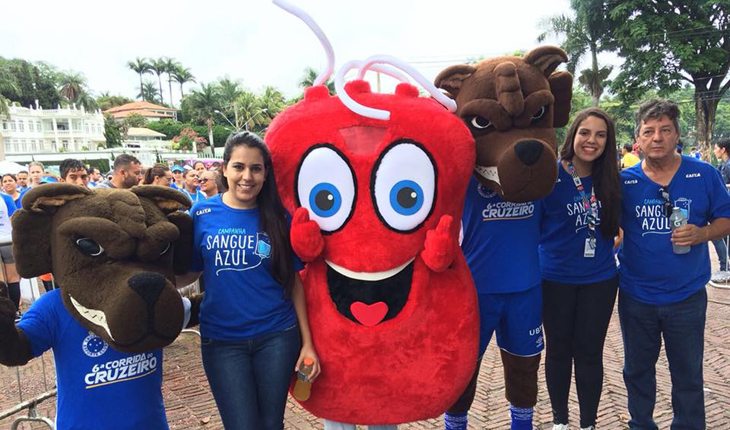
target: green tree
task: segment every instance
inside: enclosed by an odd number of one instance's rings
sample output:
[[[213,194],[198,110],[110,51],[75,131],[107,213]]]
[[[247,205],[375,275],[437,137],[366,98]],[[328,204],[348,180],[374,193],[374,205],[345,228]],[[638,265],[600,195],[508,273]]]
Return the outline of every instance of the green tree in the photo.
[[[62,99],[57,89],[57,77],[58,73],[53,67],[43,63],[34,64],[21,59],[6,60],[0,56],[0,76],[6,83],[0,90],[0,94],[7,100],[27,107],[34,105],[36,100],[45,108],[54,108],[60,104]]]
[[[104,136],[106,140],[106,144],[107,148],[120,147],[122,146],[122,139],[123,131],[121,126],[114,119],[111,115],[104,115]]]
[[[598,106],[607,79],[611,71],[611,67],[599,67],[597,54],[608,49],[603,42],[607,41],[609,28],[603,14],[605,8],[603,0],[571,0],[571,8],[575,13],[575,17],[562,15],[549,18],[541,24],[548,29],[538,36],[538,41],[542,43],[550,33],[566,38],[561,45],[568,55],[569,61],[567,65],[568,71],[575,75],[577,66],[584,54],[590,54],[591,68],[582,70],[578,79],[579,83],[591,94],[593,106]]]
[[[176,136],[180,134],[181,130],[186,126],[191,126],[188,124],[184,124],[178,121],[173,120],[169,119],[162,119],[164,120],[148,122],[147,127],[148,128],[158,132],[165,134],[167,140],[172,140]]]
[[[306,67],[303,75],[299,82],[299,86],[304,89],[313,86],[316,79],[319,73],[318,71],[311,67]],[[330,77],[325,84],[331,94],[335,93],[334,81]]]
[[[161,82],[161,75],[166,72],[167,64],[167,58],[165,57],[155,59],[150,60],[150,70],[157,75],[158,79],[160,103],[164,105],[164,99],[162,87]]]
[[[159,93],[153,82],[145,81],[142,86],[142,92],[136,96],[144,100],[153,103],[161,103],[158,100]]]
[[[102,111],[105,111],[113,107],[120,106],[134,101],[124,96],[115,95],[111,95],[107,92],[100,95],[96,100],[97,104]]]
[[[173,71],[173,78],[179,83],[180,87],[181,101],[184,97],[183,84],[190,82],[196,82],[194,76],[191,72],[189,68],[185,68],[180,65]]]
[[[65,100],[78,106],[82,106],[87,110],[93,110],[99,107],[98,106],[95,100],[90,94],[87,88],[85,78],[79,73],[71,72],[69,73],[61,73],[58,75],[59,83],[59,93]]]
[[[213,128],[215,111],[221,110],[221,104],[217,86],[213,84],[206,85],[202,82],[199,90],[193,90],[191,94],[184,100],[184,105],[189,113],[189,117],[198,122],[203,123],[207,126],[209,139],[211,146],[214,142],[212,128]]]
[[[127,67],[139,74],[140,86],[140,92],[138,96],[142,99],[145,100],[143,96],[144,92],[143,85],[143,75],[151,71],[149,62],[144,58],[137,57],[134,61],[130,61],[127,63]]]
[[[124,128],[128,129],[131,127],[135,127],[139,128],[142,127],[146,127],[148,123],[147,119],[141,115],[136,113],[132,113],[124,119],[123,124]]]
[[[662,96],[681,88],[683,83],[690,83],[694,89],[693,99],[696,116],[696,128],[697,144],[703,153],[709,153],[709,147],[719,102],[723,99],[730,85],[728,74],[730,67],[730,4],[727,0],[717,1],[693,0],[676,1],[606,0],[605,5],[612,29],[613,45],[625,60],[618,75],[611,86],[625,100],[636,100],[649,89],[657,88]]]

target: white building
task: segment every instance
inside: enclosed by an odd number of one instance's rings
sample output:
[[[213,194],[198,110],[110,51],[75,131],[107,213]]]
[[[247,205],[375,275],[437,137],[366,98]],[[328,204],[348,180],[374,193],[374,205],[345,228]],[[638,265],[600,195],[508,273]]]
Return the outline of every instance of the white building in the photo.
[[[162,133],[146,128],[142,128],[130,127],[127,132],[126,135],[122,142],[123,148],[133,150],[144,149],[154,151],[171,151],[172,147],[172,141],[166,140],[166,136]]]
[[[3,117],[0,121],[0,142],[4,148],[4,155],[23,154],[54,153],[63,152],[93,151],[105,147],[104,126],[104,119],[101,111],[87,112],[82,108],[77,108],[73,106],[55,109],[32,108],[13,106],[9,106],[9,117]]]

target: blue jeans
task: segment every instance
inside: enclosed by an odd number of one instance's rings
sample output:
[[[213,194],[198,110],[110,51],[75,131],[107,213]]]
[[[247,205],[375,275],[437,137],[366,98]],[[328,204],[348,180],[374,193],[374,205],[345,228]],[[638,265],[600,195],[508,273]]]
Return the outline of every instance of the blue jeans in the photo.
[[[656,383],[655,368],[663,338],[672,384],[672,406],[674,415],[671,430],[705,429],[705,416],[703,382],[704,333],[707,304],[707,292],[703,289],[681,302],[665,305],[650,305],[635,300],[623,292],[619,292],[619,314],[625,353],[623,374],[628,396],[628,407],[631,417],[629,429],[656,430],[657,426],[652,417],[656,399]]]
[[[284,331],[266,334],[254,339],[239,341],[221,341],[203,338],[201,344],[203,366],[224,425],[226,430],[243,430],[254,429],[279,430],[283,429],[283,420],[288,390],[301,347],[300,333],[297,325]]]

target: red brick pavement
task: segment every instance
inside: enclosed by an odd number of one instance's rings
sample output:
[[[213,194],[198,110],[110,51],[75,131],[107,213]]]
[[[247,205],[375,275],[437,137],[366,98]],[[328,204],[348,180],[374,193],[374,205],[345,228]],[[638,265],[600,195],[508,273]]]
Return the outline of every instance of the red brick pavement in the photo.
[[[164,395],[171,429],[222,429],[221,423],[200,363],[198,340],[194,335],[185,334],[165,351]],[[705,380],[707,419],[707,429],[730,429],[730,317],[730,305],[710,302],[708,309],[705,358]],[[470,414],[470,429],[509,429],[509,423],[501,367],[497,350],[490,345],[482,364],[476,400]],[[628,418],[626,408],[626,395],[621,374],[623,354],[617,315],[614,315],[609,330],[604,357],[605,363],[604,389],[598,417],[598,429],[625,429]],[[21,389],[24,400],[34,396],[53,386],[54,380],[52,358],[49,353],[42,358],[34,360],[20,370]],[[662,353],[657,369],[658,392],[655,416],[660,429],[668,429],[671,419],[670,384],[666,360]],[[18,386],[15,370],[0,366],[0,410],[5,410],[18,402]],[[322,429],[322,424],[291,401],[287,405],[285,428],[295,430]],[[535,423],[538,430],[551,428],[550,406],[541,370],[539,399],[536,409]],[[441,418],[401,425],[400,429],[442,429]],[[39,413],[52,417],[54,413],[53,400],[40,404]],[[576,427],[577,401],[573,390],[571,394],[571,409]],[[12,419],[0,420],[0,429],[9,429]],[[717,293],[710,291],[710,297],[718,297]],[[45,367],[46,382],[42,381]]]

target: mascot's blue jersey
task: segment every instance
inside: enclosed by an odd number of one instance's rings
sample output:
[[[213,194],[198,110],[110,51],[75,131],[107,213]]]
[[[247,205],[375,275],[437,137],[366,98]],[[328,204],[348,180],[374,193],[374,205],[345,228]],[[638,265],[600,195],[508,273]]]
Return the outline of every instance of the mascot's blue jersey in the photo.
[[[613,251],[613,238],[606,238],[600,231],[601,210],[599,201],[599,220],[595,230],[596,248],[594,257],[585,257],[585,246],[589,233],[587,219],[592,209],[586,209],[571,176],[558,164],[558,178],[552,193],[543,200],[542,235],[540,245],[540,261],[543,279],[566,284],[583,284],[603,281],[614,277],[618,271]],[[590,199],[592,187],[592,177],[580,178],[585,190],[586,197]]]
[[[69,313],[63,304],[59,289],[44,294],[23,317],[18,326],[28,337],[35,357],[52,348],[54,353],[58,391],[56,420],[58,430],[70,429],[91,430],[168,429],[161,390],[162,376],[162,351],[158,349],[147,353],[131,354],[119,352],[111,348],[101,339],[80,325]]]
[[[508,293],[524,291],[540,285],[541,280],[539,267],[538,246],[540,234],[541,202],[512,203],[504,201],[495,193],[482,185],[473,177],[468,186],[462,220],[462,248],[476,285],[479,294]]]
[[[201,336],[218,340],[239,340],[251,338],[262,334],[285,330],[297,324],[292,302],[285,295],[283,287],[275,280],[271,271],[271,246],[268,236],[259,229],[259,209],[236,209],[223,204],[221,194],[199,202],[190,211],[194,225],[193,271],[202,271],[205,293],[200,312]],[[302,269],[302,263],[295,258],[294,270]]]
[[[710,279],[710,263],[707,242],[693,246],[688,254],[673,254],[670,238],[671,231],[659,185],[646,176],[640,164],[621,172],[622,194],[622,216],[621,223],[624,230],[624,242],[619,256],[620,264],[620,288],[637,300],[645,303],[658,305],[675,303],[683,300],[703,288]],[[688,223],[702,228],[717,217],[730,217],[730,196],[717,170],[708,163],[682,155],[681,165],[666,189],[671,205],[680,208],[688,218]]]

